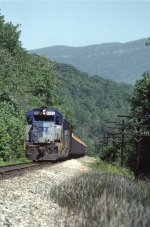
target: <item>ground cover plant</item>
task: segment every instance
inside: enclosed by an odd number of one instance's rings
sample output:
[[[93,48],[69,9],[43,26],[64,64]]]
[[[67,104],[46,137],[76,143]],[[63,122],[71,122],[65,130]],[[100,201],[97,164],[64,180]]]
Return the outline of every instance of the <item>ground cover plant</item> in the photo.
[[[66,215],[66,226],[70,226],[70,222],[74,226],[130,226],[134,227],[143,226],[150,226],[150,184],[147,182],[141,182],[143,181],[136,182],[132,176],[127,174],[125,176],[114,173],[111,173],[103,166],[101,171],[92,170],[75,177],[70,181],[63,183],[57,187],[53,188],[50,193],[50,197],[62,207],[66,209],[66,214],[63,213],[63,216]],[[49,197],[49,193],[45,196]]]
[[[100,171],[107,173],[117,174],[121,176],[131,178],[129,179],[134,179],[134,175],[132,171],[128,168],[124,167],[120,167],[120,162],[111,163],[109,162],[105,162],[100,159],[101,158],[96,158],[96,161],[94,163],[90,164],[90,167],[95,170]]]
[[[10,165],[18,164],[23,163],[27,163],[32,162],[25,157],[21,157],[23,158],[15,159],[15,158],[8,161],[4,161],[1,157],[0,160],[0,167]]]

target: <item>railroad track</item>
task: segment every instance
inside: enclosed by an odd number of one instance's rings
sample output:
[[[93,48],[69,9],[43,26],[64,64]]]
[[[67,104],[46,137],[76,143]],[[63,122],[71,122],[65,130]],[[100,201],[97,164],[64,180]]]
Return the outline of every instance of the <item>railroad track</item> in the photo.
[[[35,169],[38,169],[43,167],[52,165],[52,163],[39,163],[41,164],[37,163],[22,163],[24,164],[19,164],[11,165],[0,167],[0,180],[3,179],[9,178],[17,176],[21,176],[22,175],[28,171]]]

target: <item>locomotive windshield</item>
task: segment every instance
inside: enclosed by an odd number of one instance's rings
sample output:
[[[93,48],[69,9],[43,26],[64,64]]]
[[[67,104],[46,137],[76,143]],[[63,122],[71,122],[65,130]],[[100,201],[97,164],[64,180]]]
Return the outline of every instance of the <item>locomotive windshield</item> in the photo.
[[[46,109],[42,109],[38,110],[35,110],[34,113],[34,120],[37,121],[47,121],[51,122],[54,121],[55,113],[54,111],[49,111]]]
[[[48,115],[34,115],[35,122],[36,121],[54,121],[54,116]]]

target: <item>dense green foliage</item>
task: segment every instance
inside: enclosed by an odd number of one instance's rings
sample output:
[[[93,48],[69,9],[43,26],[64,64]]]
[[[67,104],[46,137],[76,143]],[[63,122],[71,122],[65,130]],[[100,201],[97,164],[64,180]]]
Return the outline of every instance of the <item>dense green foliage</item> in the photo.
[[[0,127],[1,131],[0,136],[0,159],[7,161],[11,159],[15,159],[20,158],[24,156],[22,151],[24,138],[24,122],[23,115],[21,112],[21,111],[16,110],[15,106],[11,105],[11,103],[6,101],[2,102],[1,100],[0,107],[1,111],[0,112]]]
[[[135,165],[135,157],[136,151],[135,134],[134,130],[130,131],[129,130],[125,130],[124,138],[123,157],[123,166],[129,168],[133,171],[134,171]],[[99,155],[100,159],[108,163],[114,164],[118,166],[122,165],[121,164],[121,136],[115,138],[113,143],[111,142],[105,147],[99,150]]]
[[[127,178],[133,179],[133,172],[129,169],[122,167],[119,166],[121,165],[115,165],[108,162],[108,163],[105,162],[98,158],[96,158],[95,161],[90,164],[90,167],[94,170],[101,171],[107,173],[119,175],[125,177],[129,177]]]
[[[18,31],[18,27],[6,22],[3,16],[0,16],[0,111],[0,157],[1,161],[8,161],[16,158],[20,158],[24,156],[23,148],[25,128],[25,120],[24,116],[26,111],[30,108],[37,107],[42,105],[46,105],[50,106],[55,104],[58,105],[59,103],[59,97],[58,99],[57,94],[58,74],[54,70],[53,63],[48,60],[48,59],[34,55],[29,55],[21,46],[19,39],[20,31]]]
[[[125,129],[124,153],[124,166],[129,166],[133,171],[135,167],[136,147],[136,143],[135,138],[137,135],[137,130],[136,132],[137,127],[135,127],[137,124],[137,116],[141,116],[141,120],[140,124],[150,125],[150,73],[148,72],[144,72],[141,79],[136,82],[133,92],[133,94],[130,100],[131,104],[131,111],[130,115],[132,115],[132,119],[129,120],[128,123],[135,126],[129,129]],[[117,142],[118,140],[117,138],[114,146],[111,145],[106,148],[102,149],[102,151],[100,155],[103,160],[116,163],[120,162],[121,144],[121,142]],[[140,130],[141,137],[144,133],[148,133],[149,129],[149,127],[145,127]],[[143,160],[143,156],[142,159],[140,160]],[[142,143],[143,139],[141,142]]]
[[[134,84],[137,79],[139,79],[141,74],[146,70],[150,70],[150,63],[149,65],[150,54],[149,47],[145,45],[147,39],[143,39],[139,40],[126,43],[107,43],[82,47],[53,46],[32,51],[32,52],[49,57],[49,59],[63,63],[70,64],[82,71],[92,75],[101,75],[105,78],[109,78],[109,79],[121,82],[130,83]]]
[[[150,74],[149,72],[145,72],[144,74],[143,72],[142,78],[136,82],[132,99],[131,100],[132,109],[134,113],[140,113],[144,116],[145,115],[149,115],[150,113]]]
[[[119,84],[110,80],[107,80],[97,76],[90,76],[77,70],[73,66],[61,64],[56,64],[56,70],[60,73],[61,77],[62,84],[59,90],[59,94],[64,96],[65,101],[67,105],[71,107],[72,111],[74,114],[77,121],[77,126],[78,126],[76,131],[80,137],[85,138],[90,138],[99,137],[102,132],[106,131],[106,123],[110,120],[116,117],[117,114],[122,113],[128,113],[129,109],[129,99],[132,92],[132,86],[124,84]]]
[[[20,31],[18,31],[18,27],[20,26],[16,25],[18,26],[14,26],[11,22],[5,22],[5,19],[3,15],[0,15],[0,49],[5,49],[12,54],[15,55],[18,50],[19,48],[20,50],[21,44],[19,40],[20,35]]]

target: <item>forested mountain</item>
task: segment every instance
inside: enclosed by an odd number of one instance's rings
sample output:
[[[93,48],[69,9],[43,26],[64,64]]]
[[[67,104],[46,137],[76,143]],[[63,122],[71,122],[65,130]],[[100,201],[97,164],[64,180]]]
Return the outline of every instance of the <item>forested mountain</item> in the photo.
[[[130,85],[119,83],[96,76],[90,76],[87,74],[81,72],[74,67],[70,65],[62,64],[55,64],[56,71],[60,73],[61,84],[58,88],[59,95],[64,97],[64,101],[66,105],[70,108],[77,122],[77,126],[76,131],[81,138],[90,138],[99,137],[101,132],[106,131],[107,122],[111,120],[116,118],[117,114],[128,113],[129,109],[129,99],[131,95],[133,87]]]
[[[139,40],[126,43],[107,43],[103,44],[80,47],[55,46],[33,50],[30,52],[45,56],[52,60],[63,63],[71,64],[80,70],[89,74],[94,75],[100,75],[105,78],[111,79],[116,81],[134,84],[136,80],[140,78],[143,72],[150,69],[149,58],[150,60],[150,47],[146,45],[147,39],[143,39]]]
[[[84,139],[99,137],[100,132],[105,131],[105,124],[108,119],[112,119],[118,113],[122,113],[127,112],[129,108],[128,99],[132,91],[132,86],[121,84],[107,80],[97,76],[90,76],[87,74],[81,72],[72,66],[53,62],[46,58],[34,54],[30,54],[22,48],[21,42],[19,41],[20,33],[18,26],[14,26],[12,23],[6,22],[4,16],[0,16],[0,100],[0,162],[19,158],[24,156],[23,146],[25,131],[25,114],[28,109],[45,105],[49,107],[57,108],[64,113],[74,127],[76,124],[76,133]]]

